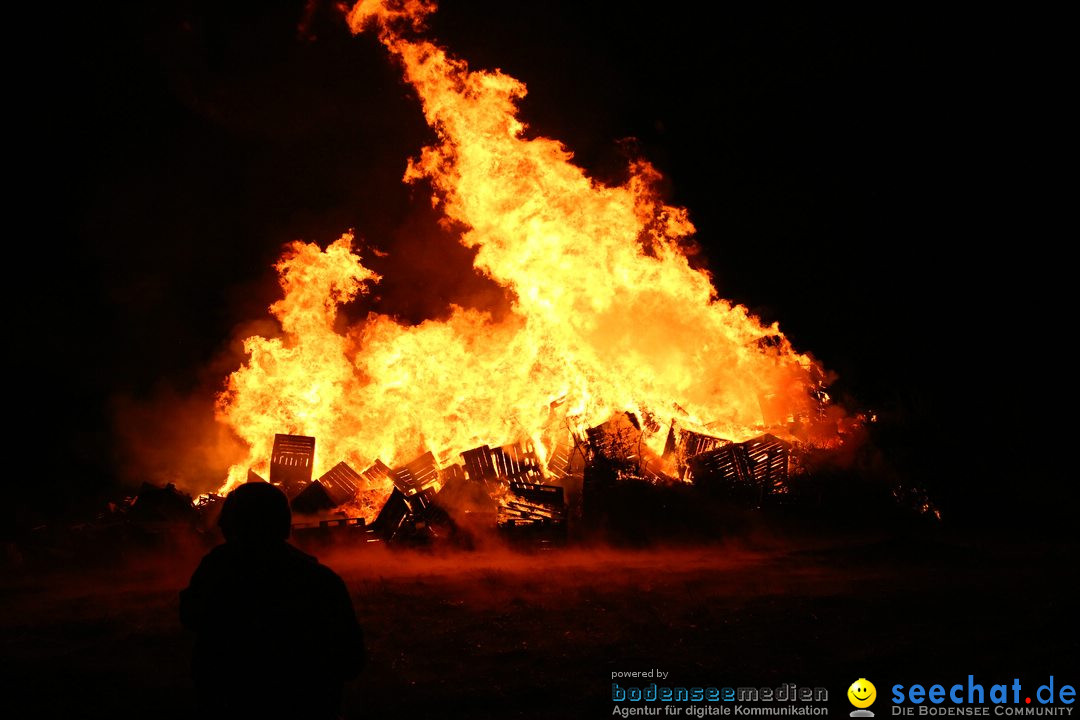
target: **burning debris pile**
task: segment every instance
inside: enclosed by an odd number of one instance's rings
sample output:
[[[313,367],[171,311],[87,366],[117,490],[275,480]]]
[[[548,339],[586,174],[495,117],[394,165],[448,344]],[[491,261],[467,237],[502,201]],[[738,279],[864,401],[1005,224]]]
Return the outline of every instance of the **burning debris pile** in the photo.
[[[565,541],[571,518],[580,519],[588,486],[612,480],[636,480],[658,485],[691,484],[702,492],[745,508],[758,508],[783,498],[795,497],[788,476],[793,445],[769,434],[739,443],[693,431],[670,431],[667,458],[656,456],[642,445],[642,424],[634,414],[624,413],[577,436],[571,434],[545,461],[531,445],[515,444],[494,448],[484,445],[460,453],[458,461],[440,467],[433,453],[427,452],[393,469],[378,459],[360,473],[343,461],[312,481],[316,442],[313,436],[275,435],[269,482],[284,490],[295,513],[294,533],[300,538],[351,537],[360,542],[423,544],[454,538],[462,521],[470,516],[512,538],[534,538],[546,543]],[[385,498],[370,524],[364,516],[372,494]],[[209,506],[217,496],[207,496],[201,503]],[[250,472],[249,480],[262,481],[258,475]],[[381,488],[393,486],[388,496]]]
[[[312,437],[277,434],[275,438],[270,482],[285,491],[298,518],[293,530],[302,535],[311,531],[353,532],[364,528],[366,542],[428,542],[453,535],[457,527],[450,511],[492,513],[499,529],[542,528],[559,533],[565,529],[566,509],[563,486],[547,484],[536,454],[518,445],[492,449],[486,445],[461,453],[461,461],[439,469],[434,455],[429,451],[394,469],[377,460],[360,474],[343,461],[315,481],[310,480],[316,439]],[[360,495],[377,493],[388,483],[393,488],[370,525],[366,525]]]
[[[713,510],[680,518],[681,531],[696,538],[716,537],[739,531],[740,518],[774,507],[803,508],[833,518],[846,507],[842,491],[823,501],[819,485],[807,469],[815,450],[766,433],[740,443],[698,431],[670,429],[662,455],[651,452],[641,438],[653,421],[623,412],[581,434],[572,433],[546,458],[529,445],[481,446],[460,453],[457,461],[441,466],[431,451],[393,469],[378,459],[360,473],[343,460],[313,481],[317,445],[316,437],[276,434],[268,481],[250,471],[247,482],[268,482],[283,490],[293,510],[293,536],[303,547],[330,543],[357,547],[379,544],[408,547],[442,544],[470,548],[481,533],[498,534],[507,542],[545,548],[575,539],[606,538],[611,528],[647,527],[666,498]],[[172,485],[161,488],[145,483],[138,493],[113,504],[95,521],[74,528],[85,540],[109,540],[122,544],[168,544],[188,532],[207,539],[213,534],[224,495],[208,494],[194,500]],[[892,507],[941,518],[924,492],[896,485],[891,489]],[[653,504],[627,506],[618,488],[648,488]],[[884,506],[863,495],[861,511],[881,514]],[[649,537],[621,534],[623,541],[648,541]],[[879,499],[888,488],[879,483]]]

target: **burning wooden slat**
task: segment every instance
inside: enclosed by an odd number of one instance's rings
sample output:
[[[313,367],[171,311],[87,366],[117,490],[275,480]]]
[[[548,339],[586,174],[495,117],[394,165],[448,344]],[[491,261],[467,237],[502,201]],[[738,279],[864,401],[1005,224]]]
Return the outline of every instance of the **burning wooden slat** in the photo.
[[[267,481],[262,477],[249,468],[246,479],[246,482],[251,483],[264,483]]]
[[[399,531],[409,515],[409,509],[403,493],[395,488],[378,514],[371,527],[384,538],[389,540]]]
[[[552,477],[557,478],[562,478],[571,472],[572,456],[574,452],[574,448],[566,443],[559,443],[550,451],[547,467],[548,474]]]
[[[469,479],[480,482],[497,484],[521,480],[528,482],[534,482],[544,479],[540,461],[531,445],[524,446],[518,443],[493,449],[486,445],[463,452],[462,456]]]
[[[746,453],[748,469],[753,478],[763,486],[766,492],[775,492],[785,490],[787,483],[790,452],[790,444],[770,434],[765,434],[742,443]]]
[[[318,482],[324,487],[331,500],[338,506],[354,498],[359,490],[363,481],[362,477],[346,463],[340,462],[319,478]]]
[[[434,504],[435,497],[438,493],[434,486],[428,486],[410,495],[406,495],[405,499],[411,513],[415,516],[419,517],[424,515]]]
[[[372,527],[366,525],[363,518],[354,517],[352,518],[339,518],[293,523],[292,528],[293,537],[297,542],[305,544],[316,543],[321,541],[348,542],[354,545],[382,542],[382,538],[375,531]]]
[[[448,488],[454,487],[466,479],[465,470],[463,466],[459,464],[452,464],[439,471],[442,489],[440,492],[444,491]]]
[[[769,433],[741,443],[731,444],[698,454],[688,460],[687,479],[704,488],[729,494],[759,504],[767,493],[784,492],[787,482],[790,445]]]
[[[517,501],[509,501],[502,509],[505,514],[512,515],[524,518],[553,520],[556,519],[561,519],[563,514],[561,510],[541,504]]]
[[[492,452],[488,445],[484,445],[461,453],[470,481],[481,482],[495,480],[498,476],[492,457]]]
[[[353,499],[359,490],[363,478],[344,462],[340,462],[329,471],[308,486],[294,497],[291,504],[294,510],[301,513],[313,513],[337,507]]]
[[[396,468],[392,471],[394,484],[406,497],[413,495],[437,483],[439,476],[434,455],[429,451],[411,461],[405,465]]]
[[[299,530],[319,528],[351,528],[366,527],[364,518],[339,518],[327,519],[293,523],[291,527],[294,531]]]
[[[370,489],[383,487],[387,481],[393,482],[393,471],[379,459],[376,459],[373,464],[361,473],[364,482],[363,487]]]
[[[536,527],[538,523],[529,519],[507,518],[500,518],[499,523],[499,527],[510,528],[531,528]]]
[[[680,438],[683,457],[687,459],[691,458],[702,453],[710,451],[731,443],[731,441],[721,438],[691,431],[683,430],[680,434]]]
[[[505,445],[492,453],[492,460],[498,476],[505,480],[511,481],[518,478],[533,478],[538,480],[542,478],[539,462],[534,451],[531,447],[524,447],[520,444]]]
[[[699,480],[709,483],[725,483],[730,484],[746,482],[747,476],[740,446],[729,444],[719,448],[698,454],[688,460],[686,479],[691,480],[698,484]]]
[[[580,440],[574,435],[568,432],[565,436],[557,441],[549,453],[547,471],[548,482],[553,482],[564,487],[580,487],[588,460],[588,444],[586,440]]]
[[[519,482],[510,483],[510,490],[517,496],[533,502],[558,506],[564,506],[564,490],[561,486]]]
[[[689,430],[679,430],[677,436],[675,455],[679,476],[685,480],[690,480],[690,460],[703,454],[717,451],[732,444],[730,440]],[[718,457],[727,457],[726,453],[719,453]]]
[[[514,482],[509,485],[508,492],[500,499],[496,520],[499,527],[532,527],[550,525],[562,525],[565,520],[564,492],[562,487],[534,483]]]
[[[315,444],[315,437],[281,434],[276,434],[272,453],[270,471],[270,482],[283,490],[289,498],[293,498],[311,482]]]

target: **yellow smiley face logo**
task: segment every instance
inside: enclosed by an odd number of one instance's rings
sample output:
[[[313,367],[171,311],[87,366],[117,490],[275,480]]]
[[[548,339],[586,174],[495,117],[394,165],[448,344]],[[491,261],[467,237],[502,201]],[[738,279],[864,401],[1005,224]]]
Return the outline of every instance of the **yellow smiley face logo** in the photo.
[[[864,678],[860,678],[849,687],[847,694],[851,704],[857,708],[866,708],[873,704],[876,698],[876,689],[874,685]]]

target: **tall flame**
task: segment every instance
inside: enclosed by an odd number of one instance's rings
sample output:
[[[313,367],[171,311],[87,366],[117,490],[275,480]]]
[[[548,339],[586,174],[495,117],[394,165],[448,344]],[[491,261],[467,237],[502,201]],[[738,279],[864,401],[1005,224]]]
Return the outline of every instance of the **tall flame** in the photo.
[[[526,137],[515,104],[526,94],[525,84],[500,72],[473,71],[438,45],[415,35],[434,5],[423,0],[362,0],[347,15],[354,33],[373,28],[400,64],[439,140],[409,162],[404,181],[430,183],[437,208],[463,228],[460,242],[476,250],[475,267],[511,293],[511,313],[497,321],[483,311],[455,307],[448,319],[409,326],[376,314],[345,330],[337,325],[337,309],[380,279],[363,265],[348,233],[322,251],[316,244],[293,243],[277,266],[284,297],[269,309],[282,325],[282,338],[249,337],[244,345],[251,358],[230,377],[217,405],[218,416],[250,447],[247,459],[231,468],[227,487],[243,481],[248,468],[265,471],[275,431],[317,436],[316,474],[344,458],[360,468],[378,457],[392,465],[430,449],[445,464],[470,447],[530,439],[542,453],[569,430],[590,427],[623,410],[654,419],[647,441],[659,452],[672,422],[740,440],[765,430],[825,434],[836,432],[819,399],[823,373],[809,356],[795,352],[776,324],[765,326],[745,309],[719,298],[707,273],[691,266],[686,253],[694,229],[685,209],[664,204],[655,189],[659,174],[647,161],[634,162],[626,183],[607,187],[587,177],[560,141]]]

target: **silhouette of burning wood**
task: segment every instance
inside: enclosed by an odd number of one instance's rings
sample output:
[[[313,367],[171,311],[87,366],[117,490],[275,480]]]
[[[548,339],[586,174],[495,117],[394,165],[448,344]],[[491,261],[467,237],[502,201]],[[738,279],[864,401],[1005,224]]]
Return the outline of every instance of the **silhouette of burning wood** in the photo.
[[[555,440],[546,454],[537,453],[529,442],[477,447],[460,453],[460,462],[444,464],[430,451],[394,468],[377,459],[360,473],[343,460],[313,481],[315,437],[276,434],[268,479],[288,495],[294,514],[293,531],[298,540],[320,542],[426,544],[460,536],[467,543],[471,532],[487,527],[534,545],[562,542],[580,527],[603,527],[628,513],[663,520],[657,506],[633,502],[635,497],[668,497],[643,495],[633,488],[643,485],[669,486],[686,498],[687,488],[722,504],[751,509],[781,504],[820,507],[824,495],[831,504],[843,503],[843,492],[824,494],[822,482],[807,470],[813,461],[812,451],[768,433],[740,442],[694,430],[671,427],[661,455],[644,444],[643,435],[657,436],[655,420],[621,412],[599,426]],[[205,494],[194,500],[171,485],[162,489],[145,483],[137,494],[114,503],[93,522],[72,527],[84,537],[126,538],[141,542],[159,541],[180,531],[213,532],[223,496]],[[921,489],[896,485],[883,489],[898,504],[941,519],[937,509]],[[268,482],[249,470],[249,482]]]
[[[270,483],[280,487],[291,500],[307,487],[311,480],[315,447],[315,437],[281,434],[275,435],[270,467]]]
[[[509,485],[507,493],[500,500],[496,523],[502,528],[532,527],[552,525],[557,526],[565,523],[565,512],[564,489],[559,486],[514,482]]]
[[[282,487],[290,497],[295,513],[323,517],[298,521],[296,528],[346,532],[364,524],[361,518],[349,517],[350,505],[362,491],[392,484],[393,488],[367,532],[388,542],[427,540],[454,532],[454,522],[447,510],[460,495],[485,496],[494,510],[494,525],[507,532],[543,528],[564,530],[568,515],[566,483],[580,482],[590,468],[602,467],[614,480],[632,478],[652,483],[690,483],[704,491],[750,507],[760,507],[770,496],[786,494],[792,445],[769,433],[740,443],[694,431],[671,429],[665,454],[674,458],[675,473],[667,474],[671,464],[649,452],[642,440],[645,430],[655,433],[659,426],[654,418],[623,413],[577,437],[568,433],[566,441],[557,444],[546,459],[539,457],[530,443],[516,443],[498,447],[483,445],[461,453],[461,461],[442,468],[431,451],[393,469],[378,459],[360,474],[343,461],[312,483],[310,477],[316,439],[304,436],[276,435],[271,466],[271,482]]]
[[[352,500],[361,488],[364,478],[344,462],[340,462],[329,471],[301,491],[291,500],[293,511],[312,515],[322,510],[331,510]]]
[[[735,443],[717,438],[718,443],[706,443],[695,440],[699,447],[715,445],[715,448],[694,454],[687,459],[684,479],[709,492],[726,495],[753,506],[761,506],[769,495],[779,495],[788,493],[788,474],[791,445],[770,434],[766,434],[741,443]]]

